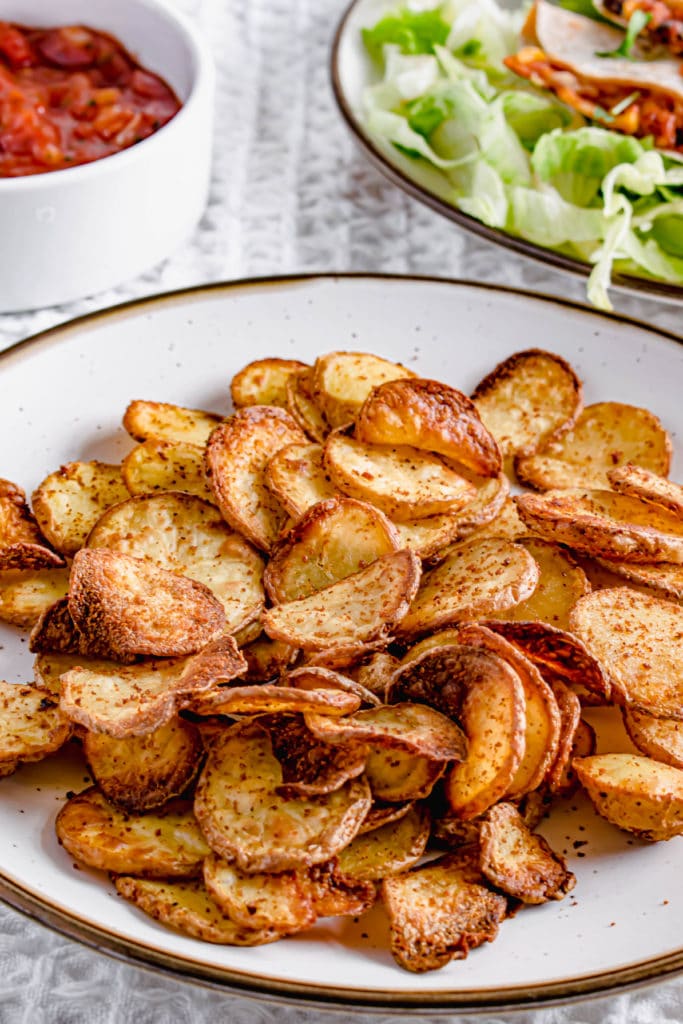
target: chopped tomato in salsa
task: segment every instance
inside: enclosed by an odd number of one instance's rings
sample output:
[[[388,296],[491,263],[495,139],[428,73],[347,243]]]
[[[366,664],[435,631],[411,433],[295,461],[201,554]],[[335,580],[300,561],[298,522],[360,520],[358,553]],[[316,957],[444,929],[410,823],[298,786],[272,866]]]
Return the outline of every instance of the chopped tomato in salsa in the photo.
[[[158,76],[142,68],[117,40],[106,34],[81,26],[41,29],[19,26],[0,21],[0,177],[23,176],[70,167],[97,160],[126,148],[154,133],[178,112],[180,103],[170,87]]]

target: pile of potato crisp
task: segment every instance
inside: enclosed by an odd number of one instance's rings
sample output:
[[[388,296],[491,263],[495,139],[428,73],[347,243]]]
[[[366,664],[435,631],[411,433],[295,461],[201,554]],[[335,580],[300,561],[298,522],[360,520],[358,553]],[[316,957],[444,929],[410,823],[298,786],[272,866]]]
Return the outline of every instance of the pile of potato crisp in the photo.
[[[136,444],[120,465],[73,461],[46,477],[28,502],[18,485],[0,480],[0,619],[31,630],[35,683],[0,682],[0,773],[48,756],[70,740],[80,744],[94,785],[66,800],[55,821],[59,841],[75,861],[111,873],[118,894],[164,924],[207,942],[253,946],[306,930],[320,917],[361,914],[381,899],[388,914],[391,950],[398,964],[414,972],[438,968],[495,937],[503,920],[524,905],[562,899],[576,882],[562,857],[534,830],[556,801],[583,786],[600,815],[645,840],[667,839],[683,831],[683,487],[668,481],[672,443],[653,412],[609,401],[583,407],[581,382],[563,358],[532,349],[512,355],[479,383],[472,397],[371,354],[332,351],[310,365],[276,358],[249,363],[231,382],[234,414],[228,417],[147,400],[131,401],[122,422]],[[613,704],[638,754],[599,751],[582,707]],[[510,497],[510,481],[531,489]]]

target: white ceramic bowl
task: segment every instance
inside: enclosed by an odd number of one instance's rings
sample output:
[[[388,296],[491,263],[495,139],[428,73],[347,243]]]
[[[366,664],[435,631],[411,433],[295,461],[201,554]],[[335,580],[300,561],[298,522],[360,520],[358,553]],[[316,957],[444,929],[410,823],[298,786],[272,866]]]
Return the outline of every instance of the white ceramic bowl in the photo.
[[[124,151],[84,165],[27,177],[0,178],[0,312],[17,311],[62,303],[112,287],[158,263],[190,235],[206,204],[210,172],[214,78],[209,48],[192,25],[160,0],[25,0],[0,0],[0,19],[38,28],[80,23],[113,34],[144,67],[161,75],[173,88],[182,104],[180,112],[156,133]]]

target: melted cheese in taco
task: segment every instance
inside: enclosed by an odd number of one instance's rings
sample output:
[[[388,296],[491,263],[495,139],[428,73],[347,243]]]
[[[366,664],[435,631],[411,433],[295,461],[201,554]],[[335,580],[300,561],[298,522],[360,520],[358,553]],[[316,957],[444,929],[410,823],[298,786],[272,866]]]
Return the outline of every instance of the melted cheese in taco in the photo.
[[[510,69],[540,87],[551,90],[560,100],[586,117],[612,129],[638,137],[652,136],[658,148],[683,150],[683,83],[679,62],[672,59],[652,60],[632,60],[621,57],[598,56],[616,50],[622,41],[623,33],[611,27],[554,6],[544,0],[536,0],[524,28],[524,38],[529,44],[504,61]]]

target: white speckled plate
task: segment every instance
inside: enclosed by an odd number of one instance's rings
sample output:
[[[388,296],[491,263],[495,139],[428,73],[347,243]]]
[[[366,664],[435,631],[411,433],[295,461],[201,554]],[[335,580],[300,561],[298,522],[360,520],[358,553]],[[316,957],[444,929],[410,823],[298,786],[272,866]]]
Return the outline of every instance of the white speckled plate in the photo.
[[[90,316],[35,337],[0,355],[0,475],[31,489],[58,464],[74,458],[119,458],[131,446],[119,423],[127,402],[135,397],[170,401],[227,412],[229,378],[247,360],[272,354],[309,360],[331,348],[368,350],[405,362],[426,376],[441,378],[468,392],[495,363],[517,349],[535,346],[552,349],[571,361],[585,382],[586,402],[608,397],[655,409],[674,436],[683,430],[680,384],[683,379],[683,344],[647,327],[540,297],[459,282],[364,276],[332,276],[218,285],[135,303]],[[524,910],[503,924],[498,940],[437,972],[411,976],[397,967],[386,949],[386,921],[378,909],[359,921],[322,922],[303,935],[256,949],[223,948],[188,939],[160,926],[117,897],[105,876],[75,868],[54,837],[54,818],[67,791],[83,789],[88,775],[74,746],[66,755],[23,769],[0,783],[0,894],[57,929],[107,951],[216,984],[324,1004],[391,1006],[392,1012],[537,1004],[659,978],[683,968],[683,885],[683,839],[647,846],[600,821],[582,798],[557,809],[542,829],[555,847],[565,851],[578,880],[574,892],[562,902]],[[31,678],[31,657],[18,630],[0,628],[4,677],[16,682]],[[600,735],[609,733],[609,715],[597,714]],[[680,441],[676,437],[678,462],[673,475],[683,476]]]

